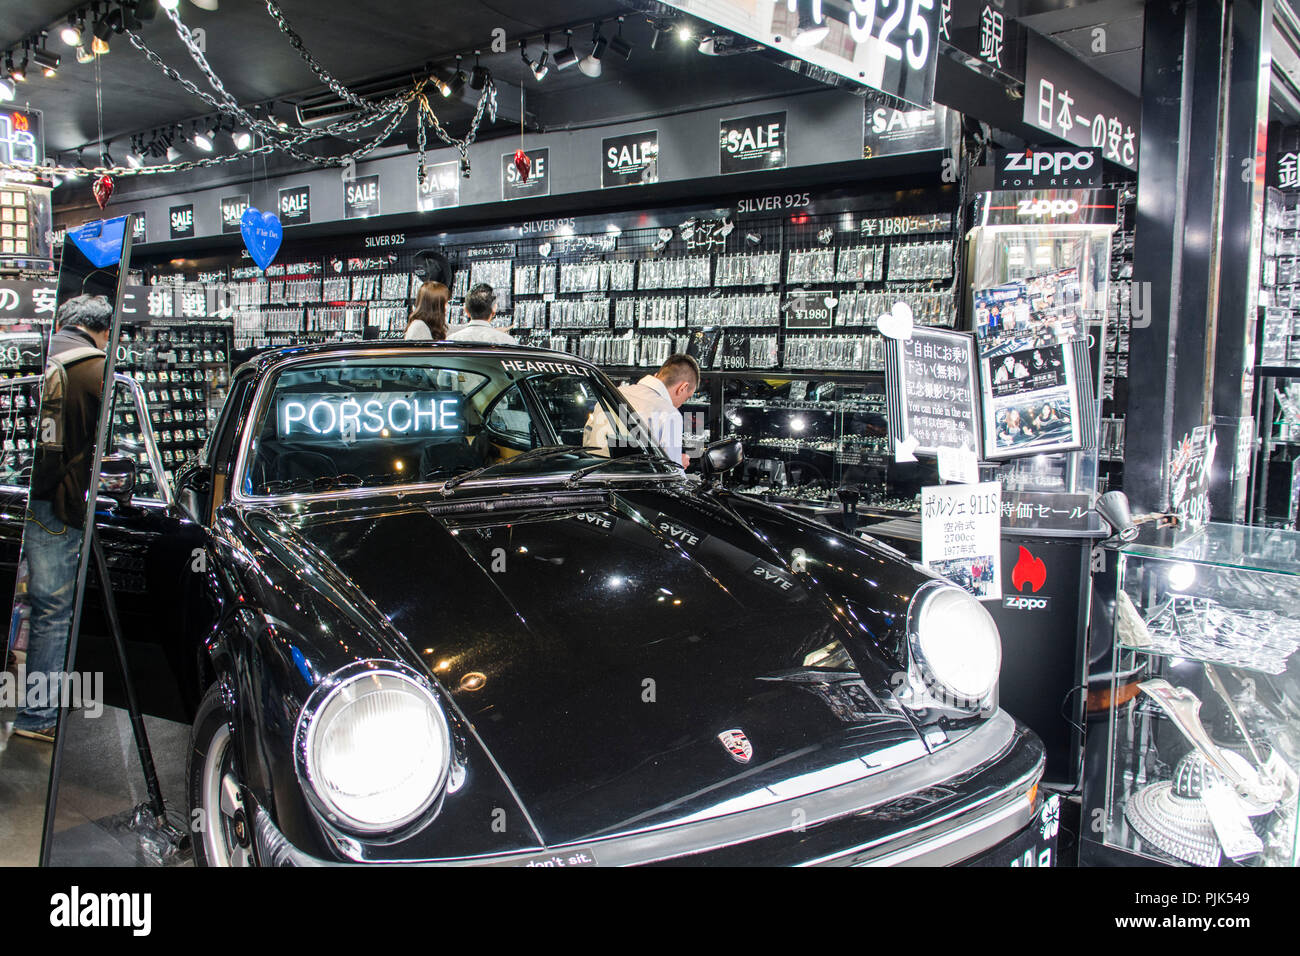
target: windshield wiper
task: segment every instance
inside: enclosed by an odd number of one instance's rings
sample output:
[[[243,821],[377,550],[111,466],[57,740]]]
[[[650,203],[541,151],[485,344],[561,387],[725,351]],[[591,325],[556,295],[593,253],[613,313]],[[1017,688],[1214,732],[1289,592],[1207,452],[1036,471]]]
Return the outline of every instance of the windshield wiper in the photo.
[[[631,454],[605,459],[580,468],[573,472],[566,480],[565,485],[570,488],[576,487],[582,478],[588,474],[606,467],[611,464],[632,461],[644,461],[664,464],[665,460],[661,455],[648,452],[637,452]]]
[[[492,469],[505,465],[579,451],[581,451],[583,446],[573,445],[560,445],[556,446],[541,446],[524,452],[511,458],[480,467],[448,479],[442,486],[442,495],[446,498],[455,487]]]

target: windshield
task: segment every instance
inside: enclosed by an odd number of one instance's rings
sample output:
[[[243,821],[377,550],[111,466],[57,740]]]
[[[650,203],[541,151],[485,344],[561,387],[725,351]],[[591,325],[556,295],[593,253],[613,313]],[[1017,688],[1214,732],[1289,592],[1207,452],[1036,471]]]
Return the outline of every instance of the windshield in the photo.
[[[444,482],[469,486],[472,480],[553,474],[567,475],[603,460],[628,458],[597,470],[598,475],[664,472],[665,457],[650,440],[636,415],[594,370],[576,363],[534,360],[525,357],[419,354],[354,358],[331,357],[288,366],[278,371],[260,402],[243,479],[244,494],[255,496],[320,493],[347,489]]]

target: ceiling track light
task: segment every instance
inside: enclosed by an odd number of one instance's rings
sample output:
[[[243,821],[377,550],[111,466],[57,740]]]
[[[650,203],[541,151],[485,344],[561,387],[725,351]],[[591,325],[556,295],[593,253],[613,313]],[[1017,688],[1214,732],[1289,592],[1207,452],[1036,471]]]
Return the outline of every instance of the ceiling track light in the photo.
[[[15,62],[14,54],[11,51],[6,58],[6,69],[11,79],[18,82],[26,82],[28,78],[27,71],[29,58],[27,44],[24,43],[22,56],[21,60]]]
[[[60,31],[60,37],[67,46],[76,47],[81,46],[84,29],[84,16],[79,12],[68,14],[67,23]]]
[[[572,30],[566,30],[566,47],[561,51],[557,52],[553,58],[553,62],[557,70],[562,71],[572,66],[578,62],[578,57],[572,46]]]
[[[657,51],[674,30],[674,26],[671,22],[658,21],[653,22],[653,34],[648,48],[652,51]]]
[[[252,144],[252,134],[246,129],[239,128],[231,131],[231,137],[236,149],[240,151],[245,151],[249,149]]]
[[[479,61],[480,51],[475,50],[476,61],[470,77],[469,84],[470,88],[476,91],[480,91],[484,89],[490,78],[490,74],[487,68],[483,67]]]
[[[34,47],[31,54],[32,59],[40,68],[43,75],[48,78],[54,77],[61,63],[61,55],[47,49],[44,45],[44,35],[42,35],[42,46]]]
[[[543,45],[543,49],[536,63],[532,64],[532,70],[537,81],[542,82],[549,72],[548,58],[549,60],[549,53],[550,33],[544,34]]]
[[[190,140],[194,146],[204,152],[211,153],[214,148],[214,143],[212,137],[212,132],[205,129],[196,123],[191,134]]]
[[[112,11],[106,15],[97,11],[97,15],[93,27],[93,37],[90,49],[95,56],[107,54],[110,50],[109,38],[115,30],[113,16],[116,13],[117,23],[121,23],[121,15],[120,10]]]
[[[456,68],[450,81],[451,91],[451,95],[460,95],[466,86],[468,81],[468,77],[462,67],[462,56],[457,54],[456,61]]]
[[[585,75],[591,78],[597,78],[601,76],[603,68],[601,61],[609,42],[603,36],[601,32],[603,24],[598,22],[594,25],[592,38],[593,48],[591,52],[578,63],[579,70]]]
[[[620,16],[618,19],[618,26],[616,34],[609,42],[609,50],[619,56],[625,61],[629,59],[632,47],[622,36],[624,17]]]

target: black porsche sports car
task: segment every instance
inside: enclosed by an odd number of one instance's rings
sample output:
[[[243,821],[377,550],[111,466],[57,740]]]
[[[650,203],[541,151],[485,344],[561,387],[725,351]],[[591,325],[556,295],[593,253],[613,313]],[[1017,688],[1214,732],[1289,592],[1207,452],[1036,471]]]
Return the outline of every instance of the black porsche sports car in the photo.
[[[204,450],[157,499],[103,510],[104,539],[111,549],[137,548],[141,586],[126,598],[127,626],[158,626],[160,607],[175,598],[166,650],[195,709],[189,779],[196,858],[204,864],[463,863],[565,866],[673,862],[707,864],[936,864],[968,861],[1036,826],[1044,751],[1036,737],[996,706],[1000,645],[995,623],[977,601],[879,543],[849,536],[721,488],[715,479],[743,457],[738,441],[715,442],[691,477],[656,448],[603,372],[570,355],[517,347],[375,342],[279,349],[236,370],[225,409]]]

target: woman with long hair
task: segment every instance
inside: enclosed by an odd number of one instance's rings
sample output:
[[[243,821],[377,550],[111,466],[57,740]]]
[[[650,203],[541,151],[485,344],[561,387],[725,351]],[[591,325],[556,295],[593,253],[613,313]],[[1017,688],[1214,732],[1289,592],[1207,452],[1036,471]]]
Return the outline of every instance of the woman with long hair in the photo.
[[[450,296],[447,286],[439,282],[427,281],[421,285],[417,294],[414,307],[409,317],[404,338],[409,339],[432,340],[443,340],[448,337],[447,314],[447,307]]]

